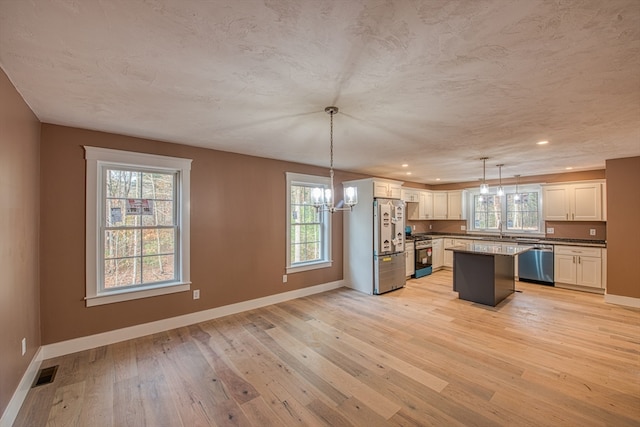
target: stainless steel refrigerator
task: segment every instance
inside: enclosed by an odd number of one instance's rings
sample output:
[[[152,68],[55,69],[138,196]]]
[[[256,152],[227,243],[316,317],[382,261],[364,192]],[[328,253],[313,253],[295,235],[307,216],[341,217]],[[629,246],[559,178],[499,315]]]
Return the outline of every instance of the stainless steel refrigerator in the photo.
[[[348,212],[343,214],[343,267],[344,285],[368,294],[381,294],[404,286],[406,278],[405,273],[406,267],[404,250],[405,246],[405,205],[399,198],[378,196],[381,182],[401,187],[402,182],[375,178],[355,180],[342,183],[346,186],[356,186],[359,202]]]
[[[395,199],[377,198],[374,201],[374,285],[373,294],[380,294],[394,290],[405,286],[406,276],[406,264],[404,252],[405,246],[405,205],[403,201]]]

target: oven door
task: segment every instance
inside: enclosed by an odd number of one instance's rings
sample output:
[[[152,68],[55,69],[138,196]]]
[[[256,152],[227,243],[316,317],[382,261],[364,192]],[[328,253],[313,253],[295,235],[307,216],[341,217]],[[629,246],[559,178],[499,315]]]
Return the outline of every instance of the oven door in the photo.
[[[432,257],[433,253],[431,244],[427,245],[429,246],[424,246],[419,248],[416,244],[415,255],[415,269],[418,270],[428,268],[432,266]]]

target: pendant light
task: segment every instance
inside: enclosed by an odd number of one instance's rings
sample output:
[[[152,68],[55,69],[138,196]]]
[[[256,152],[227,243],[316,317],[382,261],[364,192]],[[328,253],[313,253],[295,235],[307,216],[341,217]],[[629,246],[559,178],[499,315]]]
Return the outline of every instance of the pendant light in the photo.
[[[514,175],[516,179],[516,188],[514,197],[514,201],[516,202],[520,202],[520,195],[518,189],[519,179],[520,175],[518,174],[519,175]]]
[[[500,196],[504,196],[504,190],[502,186],[501,179],[501,170],[504,165],[505,164],[497,164],[499,165],[495,165],[499,168],[499,186],[497,191],[497,195]]]
[[[334,207],[334,181],[333,158],[333,116],[339,112],[338,108],[334,106],[325,107],[325,112],[330,115],[330,183],[329,188],[313,188],[311,195],[313,205],[320,211],[327,211],[331,213],[338,211],[352,210],[352,207],[357,204],[357,187],[344,187],[344,204],[347,207]]]
[[[480,186],[480,194],[488,194],[489,190],[489,188],[487,184],[486,183],[486,161],[489,157],[483,157],[479,159],[483,161],[483,177],[482,182]]]

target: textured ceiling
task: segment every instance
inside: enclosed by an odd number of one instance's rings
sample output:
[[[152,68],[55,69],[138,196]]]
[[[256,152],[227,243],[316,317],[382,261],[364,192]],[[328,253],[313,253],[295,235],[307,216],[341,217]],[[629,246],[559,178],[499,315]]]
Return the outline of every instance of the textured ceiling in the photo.
[[[564,172],[567,166],[575,170],[604,168],[605,159],[640,155],[640,0],[550,1],[526,0],[411,1],[313,0],[0,0],[0,65],[41,121],[323,166],[329,164],[329,118],[323,107],[336,104],[341,110],[335,117],[335,168],[424,183],[472,181],[482,177],[482,156],[487,156],[487,180],[498,176],[497,163],[504,163],[503,177]],[[534,144],[539,140],[550,140],[546,147]]]

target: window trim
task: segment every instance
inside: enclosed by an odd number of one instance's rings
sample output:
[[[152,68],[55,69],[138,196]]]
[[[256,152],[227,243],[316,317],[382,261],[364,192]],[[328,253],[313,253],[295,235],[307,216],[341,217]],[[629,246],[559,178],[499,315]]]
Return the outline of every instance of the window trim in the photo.
[[[322,212],[322,222],[325,224],[323,236],[323,259],[319,261],[306,262],[293,265],[291,263],[291,185],[308,185],[319,186],[326,188],[330,188],[330,179],[326,177],[296,173],[286,172],[286,262],[285,269],[287,274],[323,268],[331,267],[333,263],[331,245],[332,247],[331,232],[332,225],[331,216],[328,212]]]
[[[544,223],[543,212],[542,187],[540,184],[526,184],[517,186],[519,193],[534,192],[538,192],[538,212],[539,216],[538,225],[539,227],[537,231],[512,230],[507,230],[505,225],[502,234],[508,236],[521,236],[544,237]],[[474,227],[475,220],[474,211],[475,207],[474,200],[475,196],[480,195],[479,188],[468,188],[468,201],[467,206],[468,210],[467,231],[468,234],[493,234],[497,235],[501,232],[488,229],[480,229]],[[503,186],[505,193],[501,214],[505,222],[507,215],[507,207],[506,198],[507,194],[515,194],[516,185]],[[494,196],[496,195],[494,191],[490,191],[489,195]]]
[[[191,159],[180,158],[88,146],[84,146],[86,163],[86,244],[85,265],[86,275],[85,280],[86,292],[85,299],[87,307],[174,293],[189,291],[191,286],[190,277],[190,179]],[[104,175],[102,171],[105,166],[149,169],[167,172],[177,172],[176,189],[177,218],[178,226],[177,252],[179,269],[177,281],[137,286],[132,288],[111,290],[107,292],[100,292],[98,275],[101,274],[102,250],[99,237],[104,193],[103,183]]]

